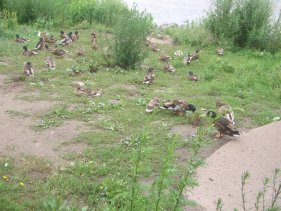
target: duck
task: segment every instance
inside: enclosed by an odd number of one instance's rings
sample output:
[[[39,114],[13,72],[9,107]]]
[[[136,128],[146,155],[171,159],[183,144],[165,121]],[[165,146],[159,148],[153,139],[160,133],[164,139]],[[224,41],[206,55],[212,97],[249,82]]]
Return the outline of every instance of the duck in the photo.
[[[103,90],[99,89],[95,91],[95,90],[88,89],[88,93],[87,91],[88,96],[93,97],[97,97],[102,95],[102,91]]]
[[[189,79],[187,80],[194,81],[195,81],[195,82],[199,80],[199,77],[196,75],[191,71],[189,71],[188,74],[187,78]]]
[[[206,115],[214,119],[214,126],[219,133],[219,134],[216,135],[217,138],[219,138],[223,137],[223,135],[233,136],[236,135],[240,135],[240,133],[231,121],[223,116],[217,118],[217,113],[213,111],[208,111]]]
[[[159,106],[160,104],[160,98],[156,97],[153,97],[148,104],[146,110],[147,113],[152,113],[155,107]]]
[[[45,49],[47,52],[51,52],[51,53],[56,49],[54,48],[49,48],[49,45],[47,44],[45,44]]]
[[[159,59],[160,61],[168,63],[166,62],[170,62],[168,61],[172,58],[170,56],[166,55],[161,55]]]
[[[149,66],[147,73],[147,74],[144,78],[144,79],[143,83],[148,85],[152,84],[153,80],[154,82],[155,77],[154,68],[150,67]]]
[[[71,38],[72,32],[68,33],[70,34],[65,34],[65,36],[59,43],[59,45],[67,45],[72,42],[72,39]]]
[[[221,101],[217,101],[216,103],[216,107],[217,107],[219,113],[227,119],[234,125],[235,125],[234,118],[234,113],[231,106],[226,104],[225,103]]]
[[[100,89],[95,91],[91,89],[86,87],[87,86],[76,86],[75,91],[75,95],[80,96],[84,96],[97,97],[102,95],[102,90]]]
[[[91,43],[92,45],[92,49],[97,50],[98,48],[97,42],[97,38],[95,33],[92,33],[92,38]]]
[[[170,100],[165,102],[160,108],[166,110],[171,110],[175,112],[180,116],[184,115],[186,111],[192,111],[194,113],[196,111],[196,107],[194,105],[190,104],[183,100],[177,99],[175,100]]]
[[[52,53],[57,56],[62,56],[68,52],[65,50],[56,48],[56,49],[53,50]]]
[[[150,43],[149,48],[154,52],[159,52],[160,50],[156,44],[152,43]]]
[[[78,56],[84,56],[84,49],[79,47],[78,48],[78,49],[76,53]]]
[[[48,45],[47,44],[45,45],[46,51],[47,51],[51,53],[52,53],[57,56],[61,56],[65,54],[66,52],[67,54],[67,51],[62,49],[54,48],[50,49]]]
[[[60,31],[60,38],[64,39],[67,35],[64,31]]]
[[[50,37],[45,36],[44,39],[45,42],[53,44],[54,43],[57,41],[53,36],[52,34]]]
[[[30,40],[27,39],[22,37],[21,37],[17,34],[16,33],[16,37],[15,41],[18,43],[24,43]]]
[[[27,76],[34,76],[34,71],[32,67],[32,63],[29,61],[24,65],[24,74]]]
[[[80,32],[76,31],[75,30],[74,35],[73,33],[71,37],[72,41],[75,41],[79,39],[79,35],[77,34]]]
[[[35,49],[40,50],[42,50],[44,46],[44,40],[41,36],[37,44],[36,45]]]
[[[97,36],[95,31],[94,31],[90,34],[93,40],[95,38],[97,42]]]
[[[36,55],[39,53],[35,50],[29,50],[28,51],[27,46],[23,46],[24,52],[23,50],[23,55],[29,56]]]
[[[173,73],[174,72],[177,70],[170,64],[165,64],[163,70],[164,68],[164,71]]]
[[[47,66],[49,70],[55,70],[56,68],[56,64],[53,58],[51,57],[47,57],[46,62]]]
[[[185,64],[189,64],[192,62],[190,61],[195,61],[199,59],[199,51],[201,51],[197,49],[194,53],[190,54],[186,54],[188,55],[185,57],[184,56],[183,63]]]
[[[75,87],[76,88],[80,88],[78,89],[86,87],[85,83],[81,81],[72,81],[71,85]]]
[[[224,54],[224,48],[220,47],[219,48],[218,47],[216,51],[219,56],[225,55]]]

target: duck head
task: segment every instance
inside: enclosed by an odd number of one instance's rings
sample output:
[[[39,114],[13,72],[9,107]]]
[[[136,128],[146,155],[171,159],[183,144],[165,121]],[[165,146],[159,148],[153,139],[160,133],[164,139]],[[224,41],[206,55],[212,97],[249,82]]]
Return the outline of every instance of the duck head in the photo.
[[[217,117],[217,113],[213,111],[209,111],[207,112],[207,116],[208,116],[212,118],[216,118]]]
[[[196,111],[196,107],[192,104],[188,104],[187,106],[187,110],[192,111],[194,113]]]
[[[26,52],[27,50],[27,46],[23,46],[23,48]]]
[[[19,38],[19,36],[20,35],[16,34],[16,38]]]

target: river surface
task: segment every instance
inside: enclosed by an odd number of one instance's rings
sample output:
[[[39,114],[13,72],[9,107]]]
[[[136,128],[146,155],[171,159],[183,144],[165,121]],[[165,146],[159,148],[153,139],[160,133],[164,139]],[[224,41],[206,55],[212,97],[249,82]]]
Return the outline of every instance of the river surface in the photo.
[[[142,11],[146,9],[150,13],[153,15],[154,21],[157,25],[168,23],[172,23],[183,24],[188,20],[188,22],[198,20],[204,16],[206,16],[206,12],[209,8],[211,4],[211,0],[124,0],[131,8],[134,3],[137,3],[137,8]],[[281,0],[274,0],[274,6],[276,15],[281,8]]]

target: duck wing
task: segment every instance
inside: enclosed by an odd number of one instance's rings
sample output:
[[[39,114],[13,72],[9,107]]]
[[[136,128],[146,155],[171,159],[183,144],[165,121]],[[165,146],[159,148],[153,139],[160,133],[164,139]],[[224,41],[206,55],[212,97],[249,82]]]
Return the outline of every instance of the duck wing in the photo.
[[[215,121],[214,125],[215,127],[220,133],[231,136],[236,135],[240,135],[240,133],[232,123],[232,122],[224,117],[221,117],[221,118]]]

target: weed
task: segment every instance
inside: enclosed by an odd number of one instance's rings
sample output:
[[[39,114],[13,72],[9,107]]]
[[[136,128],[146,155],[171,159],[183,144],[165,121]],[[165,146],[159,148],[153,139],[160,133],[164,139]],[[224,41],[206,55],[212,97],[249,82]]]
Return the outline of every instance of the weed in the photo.
[[[268,178],[263,178],[262,182],[263,186],[262,190],[257,193],[256,197],[256,201],[254,205],[256,211],[262,210],[266,210],[275,211],[280,210],[280,206],[279,208],[277,204],[276,206],[277,201],[280,199],[281,192],[280,169],[275,169],[273,172],[271,198],[272,198],[271,203],[267,206],[265,205],[265,201],[266,193],[268,193],[270,179]],[[247,190],[245,186],[249,180],[250,176],[249,172],[245,172],[241,177],[241,187],[242,203],[242,207],[244,211],[248,210],[246,204],[246,192]],[[222,210],[223,206],[223,203],[221,199],[218,199],[215,203],[217,208],[215,209],[218,210]]]
[[[146,53],[145,46],[144,46],[146,38],[150,32],[152,26],[152,22],[151,18],[145,11],[141,12],[137,11],[136,8],[131,9],[131,10],[123,12],[118,18],[115,26],[114,27],[114,46],[113,55],[115,59],[115,63],[119,66],[126,69],[133,68],[142,61],[144,60]]]
[[[53,115],[58,118],[65,119],[69,119],[70,117],[70,113],[67,109],[66,106],[57,106],[57,108],[56,106],[52,112]]]
[[[51,119],[44,117],[43,117],[38,125],[36,125],[37,128],[44,129],[48,129],[56,127],[60,125],[61,124],[63,123],[60,121],[54,120],[56,119]]]

